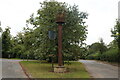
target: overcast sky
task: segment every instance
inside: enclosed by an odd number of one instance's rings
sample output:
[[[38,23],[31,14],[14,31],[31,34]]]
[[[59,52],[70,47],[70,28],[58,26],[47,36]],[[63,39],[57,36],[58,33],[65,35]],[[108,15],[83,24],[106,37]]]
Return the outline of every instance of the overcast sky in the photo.
[[[111,35],[111,29],[115,24],[115,22],[118,17],[118,3],[120,0],[56,0],[60,2],[65,2],[71,5],[75,4],[79,6],[79,11],[83,11],[89,13],[88,20],[86,20],[86,25],[88,25],[88,32],[86,44],[91,44],[95,42],[99,41],[100,38],[103,38],[104,42],[107,44],[113,40],[110,35]],[[35,13],[40,7],[39,1],[40,2],[44,1],[42,0],[0,0],[0,16],[1,26],[3,30],[8,26],[11,27],[11,34],[15,36],[17,33],[18,32],[22,31],[23,27],[27,26],[26,25],[26,21],[32,13]]]

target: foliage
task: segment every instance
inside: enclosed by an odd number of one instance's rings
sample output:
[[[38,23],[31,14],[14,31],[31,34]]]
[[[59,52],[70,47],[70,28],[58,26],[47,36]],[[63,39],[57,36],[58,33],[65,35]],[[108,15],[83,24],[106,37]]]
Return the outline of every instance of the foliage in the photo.
[[[30,29],[29,28],[25,29],[24,27],[24,32],[19,32],[16,37],[13,37],[12,40],[13,47],[12,50],[13,56],[11,57],[16,58],[28,58],[28,57],[32,59],[34,58],[33,53],[32,55],[33,50],[32,45],[32,39],[30,38],[32,38]]]
[[[118,62],[119,59],[118,54],[118,48],[113,48],[107,51],[103,54],[101,56],[101,60],[103,60],[113,62]]]
[[[88,54],[93,54],[98,53],[103,54],[107,49],[107,47],[104,43],[102,39],[101,38],[100,42],[96,42],[90,45],[89,46],[88,50]]]
[[[24,46],[22,45],[18,45],[20,44],[16,45],[13,49],[13,56],[12,57],[18,58],[22,58],[23,54],[25,50]]]
[[[86,57],[86,59],[95,60],[100,60],[100,55],[102,54],[98,53],[94,53],[96,54],[91,54]]]
[[[10,57],[12,49],[11,51],[12,47],[11,40],[10,30],[10,27],[7,27],[3,33],[2,34],[2,56],[4,57],[8,57],[6,58]]]
[[[117,41],[119,48],[120,46],[120,24],[117,20],[116,23],[116,24],[112,30],[111,29],[112,35],[110,36],[115,37],[113,38]]]
[[[97,51],[96,53],[88,55],[86,58],[87,59],[101,60],[106,61],[114,62],[118,62],[118,48],[116,42],[114,40],[111,42],[110,43],[107,50],[101,54],[100,51]],[[97,48],[96,47],[96,49],[97,49]]]
[[[103,41],[102,37],[100,40],[99,50],[100,54],[103,54],[106,50],[107,52],[107,48],[104,42]]]
[[[83,42],[86,38],[87,30],[85,25],[82,23],[85,23],[84,20],[85,19],[87,18],[87,14],[83,12],[79,12],[78,9],[79,8],[75,5],[73,6],[69,6],[65,3],[54,1],[48,1],[50,2],[44,1],[43,3],[39,3],[41,4],[41,8],[37,11],[37,15],[35,18],[33,13],[32,15],[31,15],[29,20],[27,20],[28,23],[34,25],[34,29],[32,34],[31,35],[32,39],[33,37],[33,42],[32,42],[34,46],[31,47],[35,47],[34,48],[34,55],[36,55],[36,58],[47,59],[49,59],[49,55],[54,54],[56,56],[57,56],[57,52],[58,38],[57,38],[54,40],[50,40],[48,37],[48,31],[51,30],[56,32],[56,36],[58,33],[58,31],[56,21],[55,22],[57,13],[61,12],[65,13],[65,24],[63,24],[63,38],[62,42],[63,46],[63,50],[62,51],[66,59],[69,57],[72,57],[69,59],[74,59],[74,60],[78,59],[77,56],[78,56],[80,52],[80,47],[85,43]],[[31,38],[30,38],[26,40],[31,40]]]
[[[118,50],[118,55],[120,58],[120,23],[117,19],[116,21],[116,24],[112,30],[111,29],[112,35],[111,36],[115,38],[113,39],[117,42]],[[120,63],[120,60],[119,61]]]
[[[118,48],[117,42],[118,41],[114,40],[112,41],[107,45],[108,49],[114,48]]]

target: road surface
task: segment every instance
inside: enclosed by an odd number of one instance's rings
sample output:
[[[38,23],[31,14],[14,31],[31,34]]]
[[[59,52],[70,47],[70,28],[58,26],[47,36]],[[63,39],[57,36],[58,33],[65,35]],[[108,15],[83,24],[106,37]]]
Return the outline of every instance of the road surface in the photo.
[[[2,63],[2,66],[0,66],[0,69],[2,69],[2,78],[27,78],[27,77],[24,73],[19,63],[19,61],[22,61],[20,60],[12,60],[8,59],[10,60],[6,59],[0,59],[0,63]],[[0,74],[1,76],[1,72]]]
[[[78,60],[81,62],[85,65],[87,71],[90,73],[93,78],[118,78],[118,67],[116,66],[112,66],[114,65],[107,64],[100,62],[92,60]]]
[[[109,64],[106,64],[104,63],[91,60],[78,60],[84,64],[87,70],[91,75],[93,78],[118,78],[118,68],[117,66],[113,66]],[[0,59],[0,80],[2,76],[2,78],[26,78],[28,77],[24,74],[24,73],[20,65],[19,66],[19,61],[22,61],[20,60],[12,60],[8,59],[10,60],[6,59]]]

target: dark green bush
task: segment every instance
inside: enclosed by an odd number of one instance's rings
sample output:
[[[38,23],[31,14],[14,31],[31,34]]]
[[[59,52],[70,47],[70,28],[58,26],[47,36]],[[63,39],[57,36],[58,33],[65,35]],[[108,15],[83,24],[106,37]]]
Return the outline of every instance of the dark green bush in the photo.
[[[88,54],[87,59],[99,60],[100,58],[100,53],[96,53],[94,54],[89,55]]]
[[[117,62],[118,60],[118,49],[111,49],[105,52],[105,53],[101,55],[101,60],[103,60],[113,62]]]
[[[86,59],[99,60],[107,61],[112,62],[118,62],[118,49],[116,47],[115,49],[113,48],[111,49],[110,49],[102,54],[98,53],[100,52],[93,54],[91,54],[86,57]]]

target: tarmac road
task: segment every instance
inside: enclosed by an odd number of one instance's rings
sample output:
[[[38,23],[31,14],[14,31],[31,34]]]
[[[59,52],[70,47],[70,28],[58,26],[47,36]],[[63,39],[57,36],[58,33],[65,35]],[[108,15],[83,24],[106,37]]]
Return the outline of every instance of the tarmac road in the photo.
[[[27,78],[27,77],[24,73],[19,63],[19,61],[22,61],[20,60],[12,60],[8,59],[10,60],[6,59],[0,59],[0,63],[2,63],[2,66],[1,65],[0,68],[1,70],[1,66],[2,68],[2,78]],[[1,72],[0,74],[1,76]]]
[[[78,60],[81,62],[85,65],[85,67],[89,73],[90,73],[93,78],[118,78],[118,67],[116,66],[112,66],[114,65],[107,64],[100,62],[92,60]],[[20,60],[12,60],[8,59],[10,60],[6,59],[0,59],[0,80],[2,76],[2,78],[26,78],[28,77],[24,74],[24,73],[20,65],[19,66],[19,61],[22,61]],[[2,67],[1,65],[2,62]]]
[[[105,63],[92,60],[78,60],[84,64],[88,72],[90,73],[93,78],[118,78],[118,68],[119,67],[115,66],[109,64],[105,64]]]

